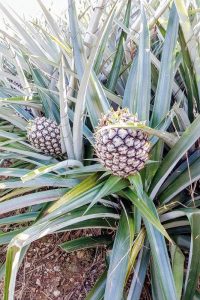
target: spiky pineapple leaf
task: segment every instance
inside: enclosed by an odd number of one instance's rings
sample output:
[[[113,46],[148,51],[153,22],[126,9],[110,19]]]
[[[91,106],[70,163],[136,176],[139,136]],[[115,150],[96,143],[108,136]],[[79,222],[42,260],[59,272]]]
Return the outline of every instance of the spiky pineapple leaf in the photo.
[[[173,80],[174,76],[174,72],[175,48],[177,42],[178,32],[179,18],[176,9],[175,5],[173,3],[170,13],[168,22],[168,26],[166,34],[162,53],[161,66],[155,98],[151,122],[151,127],[155,127],[159,124],[169,111],[171,99],[172,87]]]
[[[181,26],[185,41],[186,41],[190,59],[192,63],[192,68],[194,68],[196,79],[197,86],[198,90],[198,94],[200,94],[200,85],[199,81],[200,71],[199,63],[200,59],[198,48],[199,47],[198,42],[198,41],[195,34],[194,33],[194,28],[192,28],[192,27],[188,13],[187,5],[183,2],[185,1],[180,1],[174,0],[174,2],[176,6],[179,17],[180,25]],[[199,100],[197,103],[198,107],[198,111],[200,107],[200,105]],[[193,84],[195,84],[195,81],[193,81]],[[198,100],[200,99],[195,99]]]
[[[104,294],[105,290],[107,274],[107,270],[103,272],[103,273],[97,281],[86,297],[86,299],[84,300],[99,300],[103,299]]]
[[[147,125],[149,124],[150,101],[150,94],[151,90],[150,86],[151,80],[151,73],[150,50],[150,42],[149,31],[146,16],[143,5],[141,2],[141,20],[142,20],[140,33],[140,37],[138,55],[137,71],[136,82],[133,82],[132,85],[135,86],[135,94],[128,95],[134,99],[133,107],[130,108],[133,113],[137,112],[139,120],[146,121]]]
[[[134,221],[132,216],[128,212],[124,207],[120,220],[113,247],[110,260],[107,278],[105,291],[104,298],[106,300],[112,299],[121,300],[122,298],[128,265],[131,243],[132,243],[134,227]]]
[[[144,246],[140,252],[136,265],[134,269],[134,272],[131,284],[127,298],[127,300],[133,300],[137,299],[139,300],[141,295],[143,286],[145,279],[148,266],[149,262],[150,254],[149,246],[148,242],[145,242]]]
[[[121,67],[123,59],[124,53],[123,45],[125,41],[126,37],[126,32],[125,32],[122,30],[118,44],[117,49],[112,66],[112,68],[109,74],[108,80],[106,85],[109,90],[114,91],[115,91],[115,87],[117,83],[117,81],[119,77]],[[124,24],[127,28],[129,25],[129,21],[131,10],[131,0],[128,0],[127,3],[125,15],[124,20]]]
[[[161,233],[170,241],[171,241],[171,239],[166,231],[160,222],[157,218],[152,212],[147,205],[143,200],[145,199],[144,194],[142,198],[140,198],[140,195],[138,195],[130,188],[120,192],[120,194],[128,198],[138,209],[143,217],[147,219],[150,224],[153,224],[157,230]]]
[[[109,236],[108,236],[100,235],[102,236],[87,237],[83,237],[73,240],[65,242],[59,245],[62,249],[68,253],[79,250],[84,249],[99,247],[103,247],[106,245],[107,245],[111,244],[111,240]]]
[[[12,198],[12,199],[4,201],[0,203],[0,209],[1,213],[4,213],[13,211],[21,208],[28,207],[34,205],[48,202],[57,200],[58,199],[63,195],[66,193],[67,189],[65,188],[60,188],[62,189],[57,189],[46,191],[37,192],[30,194]]]
[[[1,233],[0,231],[0,246],[8,244],[12,239],[14,237],[18,234],[24,231],[27,227],[23,227],[23,228],[13,230],[8,232],[5,232]]]
[[[150,189],[151,195],[151,197],[153,200],[158,191],[161,186],[176,164],[187,151],[195,142],[200,136],[200,116],[198,116],[189,127],[188,127],[174,147],[168,153],[162,162],[152,181]]]
[[[101,189],[97,195],[92,201],[87,208],[86,212],[96,203],[102,198],[107,195],[112,193],[113,188],[115,189],[117,184],[120,184],[120,182],[122,179],[120,177],[111,175],[106,181],[103,185]]]
[[[172,245],[171,244],[170,249],[172,260],[172,270],[174,278],[176,288],[177,292],[177,298],[180,299],[181,299],[182,289],[183,285],[184,269],[184,265],[185,257],[180,248],[176,245]]]
[[[109,17],[104,24],[95,47],[93,47],[90,56],[86,65],[85,64],[85,69],[80,82],[80,87],[78,92],[76,105],[75,108],[74,118],[73,137],[74,151],[75,157],[78,161],[82,159],[83,135],[83,116],[85,108],[88,86],[90,83],[90,79],[92,75],[92,72],[95,61],[95,59],[98,53],[98,50],[109,27],[112,23],[114,16],[115,11],[113,8],[112,10]],[[94,74],[93,77],[93,81],[95,77],[95,75]],[[103,93],[103,89],[101,88],[101,89]]]
[[[64,168],[68,168],[66,169],[73,167],[82,167],[82,163],[78,161],[74,160],[65,160],[58,163],[54,164],[53,164],[46,166],[41,167],[32,171],[25,175],[21,177],[21,180],[24,182],[34,179],[44,174],[46,174],[55,171],[60,170]]]
[[[199,173],[200,165],[200,158],[198,158],[194,163],[188,166],[189,170],[187,169],[178,176],[176,180],[171,183],[160,195],[159,193],[159,199],[160,203],[167,203],[179,193],[189,186],[193,184],[192,183],[199,180],[200,176],[200,171]]]
[[[5,217],[0,219],[0,226],[4,225],[15,224],[15,223],[18,224],[34,221],[38,215],[38,212],[29,212],[27,213],[19,214],[12,216]]]
[[[90,83],[88,87],[86,105],[90,118],[90,120],[93,126],[97,126],[98,120],[102,113],[106,113],[109,108],[109,104],[106,98],[101,85],[94,72],[91,71]],[[69,19],[70,20],[69,25],[71,33],[71,37],[74,54],[75,65],[79,80],[81,82],[86,64],[86,60],[83,46],[82,39],[80,33],[79,25],[75,6],[75,2],[70,0],[68,5],[68,9]],[[94,47],[94,53],[96,50],[97,47]],[[88,68],[87,73],[90,71]],[[93,64],[93,59],[91,59]],[[81,105],[82,107],[82,102]]]
[[[166,244],[163,236],[148,220],[144,218],[144,221],[147,232],[148,239],[150,246],[156,273],[157,274],[156,279],[158,282],[161,292],[166,299],[171,299],[176,300],[177,298],[176,290],[173,276],[169,258]],[[148,197],[144,192],[145,201],[147,205],[154,215],[156,216],[157,214],[155,207],[153,204],[152,200],[148,198]],[[167,277],[167,282],[166,280]]]
[[[200,230],[199,223],[200,211],[197,209],[193,209],[189,210],[189,208],[187,212],[186,210],[186,215],[188,218],[190,223],[191,229],[191,241],[189,257],[189,261],[187,269],[186,278],[184,289],[184,293],[183,298],[184,300],[188,299],[192,299],[195,293],[196,288],[198,281],[200,273],[200,261],[198,255],[198,254],[200,250]]]
[[[68,202],[74,198],[82,194],[87,191],[96,186],[96,183],[100,176],[99,174],[93,174],[72,189],[51,206],[47,208],[48,209],[41,214],[45,215],[48,214],[52,212],[60,207],[64,204]]]

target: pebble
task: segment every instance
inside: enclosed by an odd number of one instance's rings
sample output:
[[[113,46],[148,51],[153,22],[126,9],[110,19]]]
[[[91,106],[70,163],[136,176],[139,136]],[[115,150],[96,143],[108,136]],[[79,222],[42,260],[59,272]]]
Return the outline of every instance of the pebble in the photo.
[[[59,290],[55,290],[54,292],[53,290],[53,294],[56,298],[57,297],[60,295],[60,291]]]
[[[25,268],[28,268],[32,265],[28,262],[25,263]]]
[[[85,251],[77,251],[77,256],[79,259],[83,258],[85,253],[83,252]]]
[[[40,279],[37,279],[36,282],[36,283],[39,287],[41,284]]]
[[[58,271],[56,272],[60,271],[60,267],[58,266],[54,266],[53,270],[54,268],[54,271]]]

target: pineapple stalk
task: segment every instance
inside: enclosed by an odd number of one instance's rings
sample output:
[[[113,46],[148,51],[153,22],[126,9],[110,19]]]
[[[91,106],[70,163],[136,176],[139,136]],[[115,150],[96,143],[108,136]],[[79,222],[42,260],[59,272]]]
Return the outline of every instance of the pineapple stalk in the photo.
[[[96,35],[99,28],[99,25],[102,14],[107,1],[105,0],[96,0],[98,1],[93,1],[93,13],[90,19],[90,21],[87,30],[85,34],[84,43],[87,47],[87,56],[89,56],[90,52],[90,50],[96,41],[97,35]]]

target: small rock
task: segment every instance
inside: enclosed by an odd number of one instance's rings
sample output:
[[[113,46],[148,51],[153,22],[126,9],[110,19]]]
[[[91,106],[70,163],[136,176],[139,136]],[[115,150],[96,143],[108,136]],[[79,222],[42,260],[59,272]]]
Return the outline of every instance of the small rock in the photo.
[[[32,265],[28,262],[25,263],[25,268],[28,268]]]
[[[58,271],[56,272],[60,271],[60,267],[58,266],[54,266],[53,270],[54,268],[54,271]]]
[[[36,281],[36,285],[40,286],[41,284],[40,279],[37,279]]]
[[[81,259],[83,258],[85,253],[83,252],[85,251],[77,251],[77,256],[80,260]]]
[[[56,298],[57,297],[60,295],[60,291],[59,290],[55,290],[54,292],[53,290],[53,294]]]

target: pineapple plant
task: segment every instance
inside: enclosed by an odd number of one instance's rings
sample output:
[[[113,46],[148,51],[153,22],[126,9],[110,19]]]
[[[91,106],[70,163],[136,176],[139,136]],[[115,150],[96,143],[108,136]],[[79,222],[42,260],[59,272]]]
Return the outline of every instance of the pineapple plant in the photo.
[[[0,161],[9,159],[13,166],[0,168],[0,176],[10,176],[0,184],[0,210],[2,214],[26,207],[26,213],[20,213],[14,220],[3,216],[0,224],[29,222],[29,226],[20,233],[14,230],[11,235],[0,236],[0,243],[8,242],[7,258],[1,273],[5,278],[4,300],[14,299],[17,271],[28,247],[32,242],[48,234],[84,228],[108,228],[116,232],[114,241],[110,240],[108,266],[86,299],[140,299],[147,272],[151,279],[151,295],[153,299],[192,299],[200,297],[197,284],[200,271],[199,264],[200,235],[199,224],[199,197],[196,184],[200,177],[200,154],[196,142],[200,136],[200,102],[199,71],[198,32],[194,30],[198,25],[198,1],[190,1],[190,6],[184,1],[155,1],[134,3],[130,0],[113,2],[99,1],[93,10],[88,11],[86,1],[68,1],[68,19],[54,19],[41,0],[37,0],[45,16],[45,24],[38,20],[30,23],[15,16],[1,3],[0,8],[11,24],[8,31],[2,30],[0,51],[4,57],[9,42],[11,52],[6,53],[7,66],[13,71],[5,77],[21,83],[22,89],[14,89],[1,77],[0,94]],[[42,112],[40,116],[32,116],[23,109],[24,105]],[[77,244],[84,248],[84,239],[71,241],[70,247]],[[137,50],[131,56],[133,43]],[[99,22],[93,22],[92,16],[96,16]],[[96,247],[91,240],[90,247]],[[103,233],[97,238],[102,239]]]

